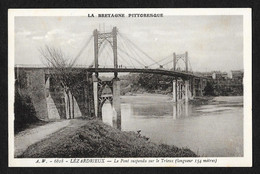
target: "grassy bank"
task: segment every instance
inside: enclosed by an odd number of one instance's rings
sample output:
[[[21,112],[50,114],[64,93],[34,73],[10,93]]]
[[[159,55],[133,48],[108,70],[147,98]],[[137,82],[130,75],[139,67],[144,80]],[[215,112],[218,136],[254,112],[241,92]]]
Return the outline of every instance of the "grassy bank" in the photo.
[[[174,146],[162,145],[158,145],[151,142],[145,137],[143,137],[138,134],[134,132],[123,132],[106,125],[102,121],[96,120],[88,120],[77,119],[71,120],[70,125],[63,129],[59,131],[54,133],[49,137],[37,143],[32,145],[19,157],[34,158],[34,157],[49,158],[53,157],[60,158],[83,157],[194,157],[197,155],[189,149],[182,148],[178,148]]]

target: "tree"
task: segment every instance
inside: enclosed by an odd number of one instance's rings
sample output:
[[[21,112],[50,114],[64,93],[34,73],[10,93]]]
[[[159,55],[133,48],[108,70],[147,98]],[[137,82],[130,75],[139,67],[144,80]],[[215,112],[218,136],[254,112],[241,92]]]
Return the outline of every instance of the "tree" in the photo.
[[[214,96],[215,95],[214,90],[214,89],[211,83],[207,81],[207,84],[205,88],[204,89],[206,97],[207,96]]]
[[[50,68],[50,74],[51,78],[61,86],[65,93],[65,97],[67,97],[67,103],[69,115],[69,119],[74,118],[74,97],[72,91],[77,89],[76,78],[77,73],[74,68],[73,68],[78,57],[74,58],[74,59],[67,55],[60,49],[59,49],[45,45],[45,47],[39,49],[41,55],[42,61],[46,66]],[[71,104],[72,102],[72,108],[71,106],[70,108]]]

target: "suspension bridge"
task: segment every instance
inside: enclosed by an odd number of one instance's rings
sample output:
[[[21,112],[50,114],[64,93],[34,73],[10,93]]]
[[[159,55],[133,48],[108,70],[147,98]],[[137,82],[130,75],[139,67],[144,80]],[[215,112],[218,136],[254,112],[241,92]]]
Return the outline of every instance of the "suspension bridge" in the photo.
[[[144,51],[125,34],[122,33],[114,26],[111,32],[101,32],[96,29],[94,30],[92,35],[88,38],[83,46],[76,55],[72,61],[72,63],[75,69],[86,72],[86,83],[84,86],[84,94],[80,94],[84,96],[84,115],[95,116],[102,119],[102,106],[107,100],[111,103],[113,110],[113,126],[121,130],[120,80],[117,73],[147,73],[165,75],[174,77],[172,84],[173,102],[187,102],[197,96],[203,95],[203,90],[206,84],[205,78],[198,76],[193,73],[188,52],[177,54],[174,52],[161,58],[155,57],[156,58],[150,56]],[[99,73],[114,73],[114,78],[110,81],[102,81],[99,77]],[[107,87],[112,90],[112,95],[102,95],[103,90]],[[86,62],[78,66],[77,61],[84,56]],[[49,81],[48,76],[46,83]]]
[[[188,76],[190,77],[195,76],[192,71],[192,67],[187,52],[182,54],[178,54],[172,53],[162,58],[153,58],[143,51],[139,46],[129,39],[126,35],[118,31],[115,26],[111,32],[106,32],[102,33],[97,30],[94,30],[93,35],[89,36],[86,42],[74,59],[74,63],[81,57],[86,49],[88,55],[86,61],[83,65],[79,65],[75,64],[76,68],[77,67],[87,68],[89,71],[94,72],[98,75],[98,72],[114,72],[116,75],[116,72],[138,72],[153,73],[184,77]],[[92,41],[94,44],[94,53],[90,51],[93,50]],[[90,56],[93,55],[93,57]]]
[[[201,78],[193,74],[192,69],[187,52],[180,54],[173,53],[161,59],[151,57],[125,35],[119,32],[115,26],[111,32],[101,32],[95,29],[90,37],[75,59],[76,61],[85,49],[90,45],[92,38],[94,41],[94,57],[92,62],[84,69],[91,73],[94,73],[97,80],[93,82],[94,84],[94,97],[95,115],[100,118],[102,118],[102,105],[108,100],[112,105],[114,111],[113,122],[115,126],[120,129],[121,123],[120,92],[120,80],[118,77],[118,73],[122,72],[141,73],[148,73],[172,76],[174,76],[176,80],[173,80],[173,102],[183,101],[187,102],[196,95],[196,87],[202,96],[203,81]],[[99,73],[105,73],[111,72],[114,73],[114,78],[110,81],[102,81],[99,77]],[[102,96],[102,91],[107,85],[113,92],[112,96]]]

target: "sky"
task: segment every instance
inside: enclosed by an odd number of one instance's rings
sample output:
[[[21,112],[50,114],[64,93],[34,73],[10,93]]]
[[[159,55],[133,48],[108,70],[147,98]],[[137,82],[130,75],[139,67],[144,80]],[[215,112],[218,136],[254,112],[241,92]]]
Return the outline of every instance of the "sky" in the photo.
[[[60,49],[67,55],[74,58],[79,52],[92,34],[94,29],[107,32],[111,31],[112,27],[116,26],[119,32],[130,40],[154,60],[158,61],[167,56],[172,55],[174,51],[177,54],[182,54],[186,51],[188,52],[190,64],[193,71],[211,71],[216,70],[225,71],[238,70],[243,69],[243,16],[222,16],[165,16],[161,18],[89,18],[85,16],[63,17],[15,17],[15,64],[37,65],[42,64],[41,57],[39,49],[47,45]],[[89,45],[84,51],[78,59],[77,64],[84,65],[89,65],[93,60],[93,38]],[[112,63],[112,59],[108,58],[103,55],[100,59],[101,64],[108,61]],[[142,60],[148,64],[154,63],[150,59]],[[118,47],[124,49],[119,37]],[[109,48],[102,54],[109,54]],[[123,59],[120,60],[123,65]]]

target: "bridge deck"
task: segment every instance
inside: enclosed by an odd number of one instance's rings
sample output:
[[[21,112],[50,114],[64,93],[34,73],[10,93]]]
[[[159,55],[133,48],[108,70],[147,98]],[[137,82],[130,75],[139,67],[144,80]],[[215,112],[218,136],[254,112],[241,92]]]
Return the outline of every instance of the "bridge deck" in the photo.
[[[146,69],[136,68],[84,68],[84,70],[91,72],[101,72],[105,73],[122,72],[142,73],[147,73],[158,74],[171,76],[184,77],[199,77],[195,75],[191,73],[190,73],[175,71],[168,70],[164,69],[152,69],[144,68]]]
[[[192,73],[183,72],[177,71],[168,70],[164,69],[158,69],[140,68],[98,68],[80,67],[75,67],[75,69],[89,72],[93,72],[108,73],[118,72],[119,73],[125,73],[129,72],[136,73],[148,73],[165,75],[179,77],[185,78],[194,77],[200,78],[207,79],[206,77],[199,76]],[[43,67],[16,67],[14,68],[25,69],[51,69],[53,68]]]

